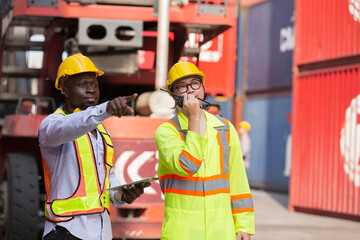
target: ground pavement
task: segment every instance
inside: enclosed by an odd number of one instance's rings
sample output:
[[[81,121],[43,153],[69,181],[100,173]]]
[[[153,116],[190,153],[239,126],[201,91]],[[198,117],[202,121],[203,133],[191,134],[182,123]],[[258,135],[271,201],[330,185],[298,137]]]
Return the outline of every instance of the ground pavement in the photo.
[[[250,239],[255,240],[337,240],[341,239],[346,240],[360,240],[360,222],[305,213],[297,212],[290,212],[287,207],[288,205],[288,194],[268,192],[252,189],[251,192],[252,192],[255,209],[255,214],[256,234]]]

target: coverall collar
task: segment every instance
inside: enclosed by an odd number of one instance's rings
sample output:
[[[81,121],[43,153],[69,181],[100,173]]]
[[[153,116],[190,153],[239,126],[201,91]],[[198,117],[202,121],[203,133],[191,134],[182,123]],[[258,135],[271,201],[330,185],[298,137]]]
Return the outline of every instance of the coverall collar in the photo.
[[[225,126],[221,121],[211,114],[204,110],[201,111],[204,111],[207,123],[207,125],[208,125],[214,128],[219,127]],[[188,120],[184,114],[182,112],[178,111],[177,114],[178,114],[181,130],[188,130]]]

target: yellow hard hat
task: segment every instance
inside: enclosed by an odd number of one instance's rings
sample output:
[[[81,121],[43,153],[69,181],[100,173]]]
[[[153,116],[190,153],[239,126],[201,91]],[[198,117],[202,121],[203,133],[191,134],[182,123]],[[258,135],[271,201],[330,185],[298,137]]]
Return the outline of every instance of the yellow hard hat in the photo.
[[[246,121],[241,121],[240,124],[239,122],[237,127],[239,128],[243,127],[244,128],[248,131],[250,131],[251,127],[250,123]]]
[[[67,75],[73,75],[81,73],[90,72],[95,72],[97,76],[100,76],[104,74],[104,72],[97,69],[93,63],[89,58],[85,56],[80,53],[77,53],[66,58],[60,65],[58,69],[57,77],[55,83],[55,87],[61,91],[62,87],[59,80]]]
[[[166,84],[166,88],[169,92],[170,91],[172,86],[175,82],[176,81],[185,77],[196,76],[200,76],[202,80],[203,84],[204,84],[205,77],[203,73],[193,64],[189,62],[181,61],[180,59],[180,61],[172,66],[170,70],[168,75],[168,79]]]

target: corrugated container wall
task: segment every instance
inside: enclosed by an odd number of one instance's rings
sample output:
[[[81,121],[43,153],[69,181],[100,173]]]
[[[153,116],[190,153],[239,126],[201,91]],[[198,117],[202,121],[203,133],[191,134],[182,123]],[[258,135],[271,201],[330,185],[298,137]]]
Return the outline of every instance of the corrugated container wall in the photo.
[[[350,216],[360,219],[360,64],[321,69],[303,73],[295,79],[294,85],[293,124],[293,136],[290,208],[304,210],[319,211]]]
[[[290,89],[292,84],[292,59],[294,44],[294,0],[273,0],[256,5],[250,8],[248,14],[248,20],[246,46],[246,81],[247,91],[257,91],[270,89],[285,88]]]
[[[360,52],[360,0],[298,0],[296,3],[296,41],[295,56],[294,60],[296,65],[313,64],[319,64],[318,62],[337,59],[338,63],[346,60],[341,58],[359,56]]]
[[[290,126],[290,119],[292,103],[292,97],[290,92],[288,93],[283,93],[270,96],[255,97],[249,98],[244,107],[243,119],[251,123],[251,129],[249,133],[251,140],[251,149],[250,166],[247,171],[249,182],[251,187],[287,192],[288,188],[290,168],[290,149],[291,145]]]
[[[231,98],[220,96],[212,97],[214,96],[210,96],[205,100],[207,101],[212,104],[213,104],[219,108],[219,111],[217,111],[212,108],[209,109],[209,113],[210,112],[214,114],[218,114],[224,117],[230,121],[232,120],[233,99]]]

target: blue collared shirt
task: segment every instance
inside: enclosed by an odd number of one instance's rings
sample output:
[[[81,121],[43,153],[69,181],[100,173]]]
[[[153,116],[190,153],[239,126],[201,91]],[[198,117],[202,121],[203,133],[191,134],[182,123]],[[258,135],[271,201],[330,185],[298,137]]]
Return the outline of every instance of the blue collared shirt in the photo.
[[[83,135],[89,133],[93,149],[99,178],[102,190],[104,186],[106,172],[104,164],[104,148],[102,138],[98,130],[95,136],[89,132],[95,129],[102,121],[111,116],[106,110],[107,102],[96,106],[90,107],[83,111],[74,113],[68,115],[56,114],[52,114],[46,117],[42,122],[39,129],[39,141],[41,153],[47,164],[51,177],[51,183],[49,197],[49,201],[56,199],[62,199],[70,197],[76,190],[79,183],[79,169],[75,151],[73,145],[73,141]],[[111,223],[108,211],[102,213],[76,216],[71,220],[67,222],[53,223],[49,221],[45,220],[44,236],[52,230],[57,225],[64,227],[73,235],[81,239],[92,240],[105,240],[112,239]],[[121,185],[113,173],[113,169],[111,169],[109,178],[110,186]],[[124,203],[113,198],[115,191],[110,191],[110,198],[114,206],[118,206]]]

